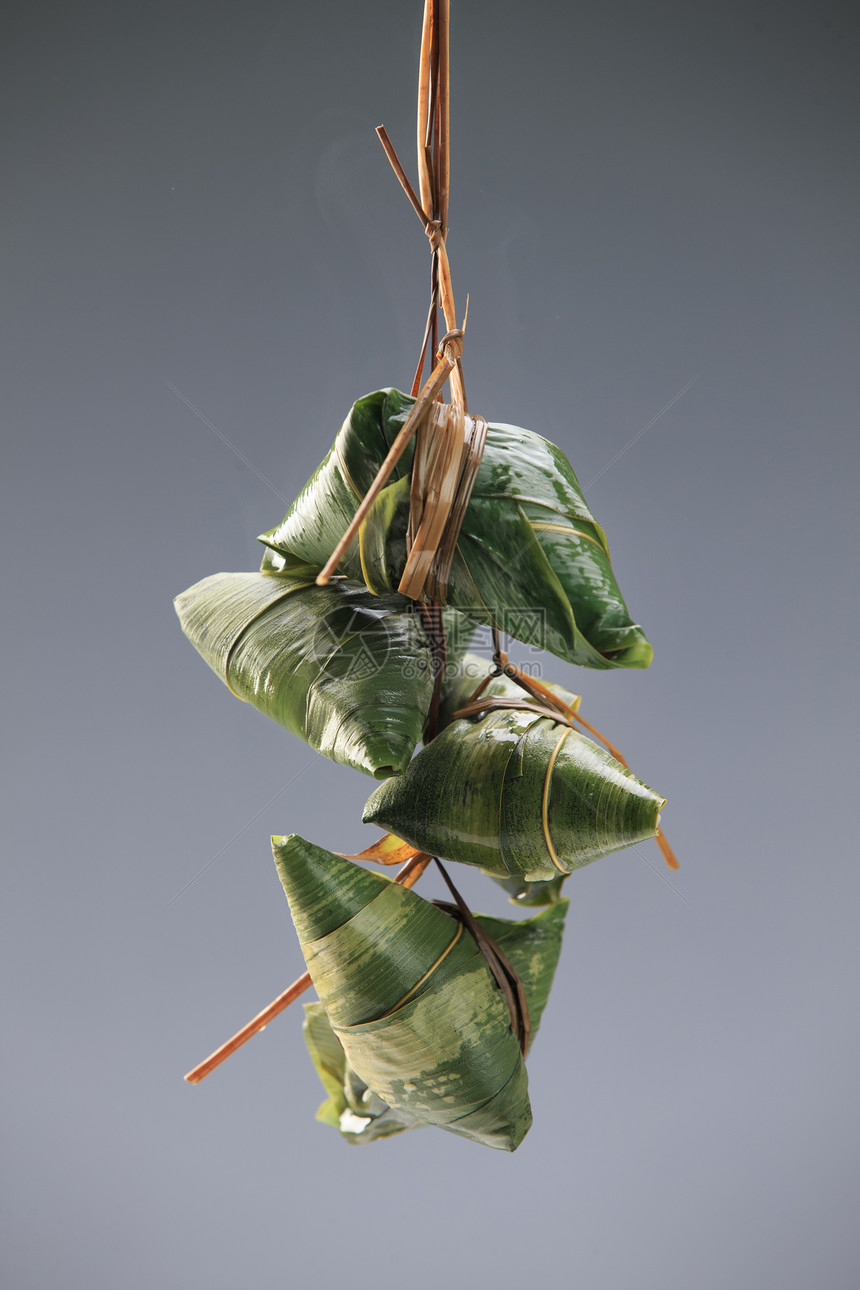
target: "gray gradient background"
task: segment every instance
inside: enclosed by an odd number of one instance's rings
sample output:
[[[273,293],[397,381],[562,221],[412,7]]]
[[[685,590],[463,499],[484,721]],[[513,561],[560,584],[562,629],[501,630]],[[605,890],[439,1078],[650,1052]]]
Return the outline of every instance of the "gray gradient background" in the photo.
[[[355,396],[411,377],[425,307],[428,247],[372,132],[383,119],[411,172],[419,2],[38,4],[9,9],[2,93],[7,332],[4,347],[4,879],[5,1285],[18,1290],[184,1287],[569,1285],[598,1289],[849,1288],[859,1284],[856,780],[856,441],[858,20],[853,5],[832,3],[528,3],[459,0],[454,13],[451,253],[457,296],[472,295],[465,365],[473,408],[539,430],[567,449],[611,542],[619,580],[657,650],[650,672],[595,674],[553,664],[551,674],[585,691],[585,711],[669,799],[664,823],[684,865],[671,881],[651,846],[605,859],[572,878],[569,931],[554,993],[530,1066],[536,1126],[511,1158],[432,1130],[352,1150],[312,1118],[321,1095],[293,1009],[196,1090],[181,1075],[300,973],[302,962],[269,854],[269,833],[294,831],[347,851],[374,836],[357,822],[371,781],[323,760],[228,695],[179,634],[171,596],[210,571],[256,567],[256,533],[274,522],[321,457]],[[503,915],[505,900],[468,872],[462,886],[477,906]]]

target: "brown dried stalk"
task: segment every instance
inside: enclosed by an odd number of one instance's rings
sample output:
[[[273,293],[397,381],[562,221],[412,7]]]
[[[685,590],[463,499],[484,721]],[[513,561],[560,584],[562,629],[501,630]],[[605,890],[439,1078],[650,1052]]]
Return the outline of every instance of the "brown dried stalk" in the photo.
[[[465,415],[459,406],[437,402],[431,406],[418,431],[411,477],[409,521],[406,538],[408,557],[398,590],[413,599],[421,599],[455,502],[468,443]],[[433,597],[444,603],[447,597],[434,591]]]
[[[469,430],[467,448],[463,461],[454,501],[442,540],[433,563],[426,587],[426,593],[446,603],[448,583],[457,543],[482,458],[488,427],[486,420],[481,417],[466,417],[466,425]]]
[[[429,408],[449,378],[456,412],[438,416],[420,432],[413,468],[407,549],[408,561],[399,590],[415,600],[427,595],[444,603],[456,541],[480,461],[487,427],[483,421],[470,423],[468,440],[461,430],[467,406],[461,364],[463,333],[457,322],[445,236],[449,195],[449,0],[425,0],[418,91],[418,162],[420,199],[413,188],[383,125],[376,132],[404,191],[423,224],[433,250],[434,268],[430,318],[424,335],[416,382],[423,368],[428,340],[435,331],[437,292],[449,330],[437,351],[438,362],[340,541],[316,580],[318,585],[326,585],[403,453],[412,435],[423,425]]]
[[[317,585],[326,585],[330,580],[346,550],[354,539],[371,506],[385,485],[426,411],[454,370],[461,351],[462,341],[455,337],[443,339],[439,361],[412,408],[406,421],[396,437],[381,467],[346,531],[336,546],[334,552],[316,578]]]
[[[448,581],[458,538],[480,462],[486,437],[487,423],[481,418],[466,417],[458,405],[434,403],[419,428],[412,468],[409,521],[406,538],[408,557],[398,590],[416,600],[426,595],[443,604],[447,602]]]
[[[413,390],[419,385],[428,343],[432,340],[435,349],[436,310],[441,305],[448,332],[457,330],[456,310],[446,243],[450,182],[450,125],[449,0],[425,0],[419,73],[417,128],[417,154],[420,198],[415,194],[384,126],[378,127],[377,133],[398,179],[423,225],[433,253],[433,271],[430,309]],[[452,400],[466,410],[467,406],[461,364],[458,359],[457,369],[451,376]]]
[[[186,1074],[184,1079],[191,1084],[197,1084],[255,1035],[265,1029],[268,1024],[312,985],[310,974],[306,972],[301,976],[248,1023],[206,1059]],[[397,874],[394,881],[407,888],[414,885],[429,865],[433,857],[419,852]]]
[[[441,861],[437,857],[436,865],[455,901],[455,905],[451,906],[439,901],[433,902],[450,914],[460,917],[473,937],[490,971],[501,991],[509,1012],[512,1030],[516,1036],[522,1053],[527,1053],[531,1036],[531,1026],[527,999],[523,982],[510,961],[490,935],[480,925],[456,888]]]

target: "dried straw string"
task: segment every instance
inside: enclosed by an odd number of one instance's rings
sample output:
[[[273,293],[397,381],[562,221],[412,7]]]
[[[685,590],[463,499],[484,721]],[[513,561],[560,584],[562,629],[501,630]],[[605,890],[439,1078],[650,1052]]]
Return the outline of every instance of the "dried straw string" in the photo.
[[[450,0],[425,0],[419,73],[417,126],[417,157],[420,198],[415,195],[384,126],[378,128],[377,133],[395,172],[423,226],[431,248],[431,300],[421,353],[413,385],[413,395],[419,390],[428,342],[436,350],[436,315],[440,304],[448,331],[457,330],[456,310],[446,245],[450,184],[450,79],[449,46]],[[467,407],[461,362],[451,378],[452,399],[466,411]]]
[[[483,418],[466,416],[458,404],[432,404],[418,431],[411,478],[409,523],[406,538],[408,556],[398,590],[415,600],[426,596],[443,604],[447,602],[448,582],[462,524],[480,464],[487,433],[487,423]]]
[[[337,544],[332,554],[316,578],[316,584],[321,586],[328,584],[345,552],[354,539],[370,508],[386,483],[428,408],[456,368],[462,349],[462,331],[448,333],[442,340],[437,355],[438,361],[431,375],[412,407],[406,421],[396,437],[378,473],[357,509],[347,529]]]
[[[447,663],[447,643],[441,606],[435,602],[419,604],[419,608],[430,643],[434,682],[424,738],[424,743],[429,743],[437,734],[442,691],[442,682],[445,675]]]
[[[462,347],[465,325],[458,327],[446,240],[450,182],[449,69],[449,0],[425,0],[419,76],[417,125],[419,197],[410,182],[384,126],[376,131],[399,182],[423,226],[431,246],[432,260],[430,308],[412,391],[417,400],[348,528],[316,580],[319,585],[326,585],[415,432],[418,436],[413,466],[406,568],[398,590],[413,599],[446,600],[448,578],[461,525],[478,470],[486,436],[486,424],[482,418],[470,419],[465,437],[462,429],[467,407],[462,368]],[[439,395],[446,379],[450,381],[453,405],[448,413],[430,416],[430,405]],[[428,345],[431,341],[438,362],[426,384],[419,390]],[[437,314],[440,304],[448,330],[437,346]]]
[[[531,1028],[528,1004],[523,983],[518,973],[496,942],[481,926],[458,891],[440,860],[436,857],[436,865],[456,903],[452,906],[446,902],[436,901],[432,902],[453,917],[460,919],[472,935],[494,978],[501,991],[509,1013],[512,1029],[517,1038],[521,1051],[525,1055],[529,1046]]]

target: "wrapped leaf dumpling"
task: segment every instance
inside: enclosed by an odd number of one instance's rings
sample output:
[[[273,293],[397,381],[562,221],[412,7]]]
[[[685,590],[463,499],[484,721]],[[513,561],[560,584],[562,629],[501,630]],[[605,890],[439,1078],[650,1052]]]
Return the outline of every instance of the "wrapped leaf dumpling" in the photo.
[[[382,779],[405,768],[422,734],[432,694],[432,665],[429,641],[412,603],[400,596],[374,597],[362,586],[338,579],[325,588],[313,585],[314,571],[301,573],[219,573],[199,582],[176,598],[175,605],[183,630],[198,651],[231,690],[328,757]]]
[[[530,430],[503,424],[490,424],[478,473],[462,525],[450,573],[447,602],[478,622],[495,625],[512,637],[547,650],[568,661],[595,668],[648,667],[653,651],[641,628],[631,620],[612,571],[605,534],[589,511],[573,469],[560,449]],[[260,537],[267,549],[262,569],[287,569],[298,561],[321,567],[327,560],[373,480],[414,400],[392,388],[366,395],[353,406],[328,455],[278,526]],[[415,447],[410,443],[341,562],[341,571],[381,595],[397,591],[405,568],[411,468]]]
[[[354,1143],[368,1142],[416,1127],[424,1127],[424,1122],[384,1103],[354,1071],[321,1003],[305,1005],[304,1035],[308,1049],[327,1096],[316,1114],[320,1121],[338,1129],[347,1140]],[[531,919],[515,921],[475,915],[476,921],[492,938],[505,955],[522,981],[529,1011],[531,1040],[533,1044],[548,997],[559,956],[568,901],[562,900],[550,909]]]
[[[564,723],[529,711],[498,708],[479,716],[455,719],[416,755],[405,771],[377,788],[366,804],[362,820],[384,828],[414,846],[433,855],[478,866],[491,874],[534,881],[548,881],[612,852],[656,835],[664,799],[638,780],[606,751]]]
[[[381,1102],[420,1123],[432,1124],[492,1147],[514,1151],[531,1125],[525,1066],[508,1008],[470,932],[462,923],[417,894],[294,836],[273,838],[274,855],[311,978],[350,1067]],[[549,990],[558,955],[563,907],[533,936],[523,979],[529,981],[538,1021]],[[500,920],[488,920],[492,936],[494,926],[508,929]]]

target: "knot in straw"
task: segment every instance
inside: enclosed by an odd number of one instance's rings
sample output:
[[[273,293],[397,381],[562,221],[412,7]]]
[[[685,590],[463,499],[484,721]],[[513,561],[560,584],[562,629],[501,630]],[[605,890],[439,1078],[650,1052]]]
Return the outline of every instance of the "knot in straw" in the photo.
[[[459,362],[463,349],[463,328],[450,329],[442,338],[437,349],[437,358],[447,357],[453,363]]]
[[[505,674],[509,674],[510,665],[508,656],[503,650],[497,650],[493,656],[494,669],[490,676],[495,677]]]
[[[430,243],[431,252],[437,253],[442,245],[444,240],[442,235],[441,226],[441,221],[437,220],[429,220],[425,227],[425,233]]]

